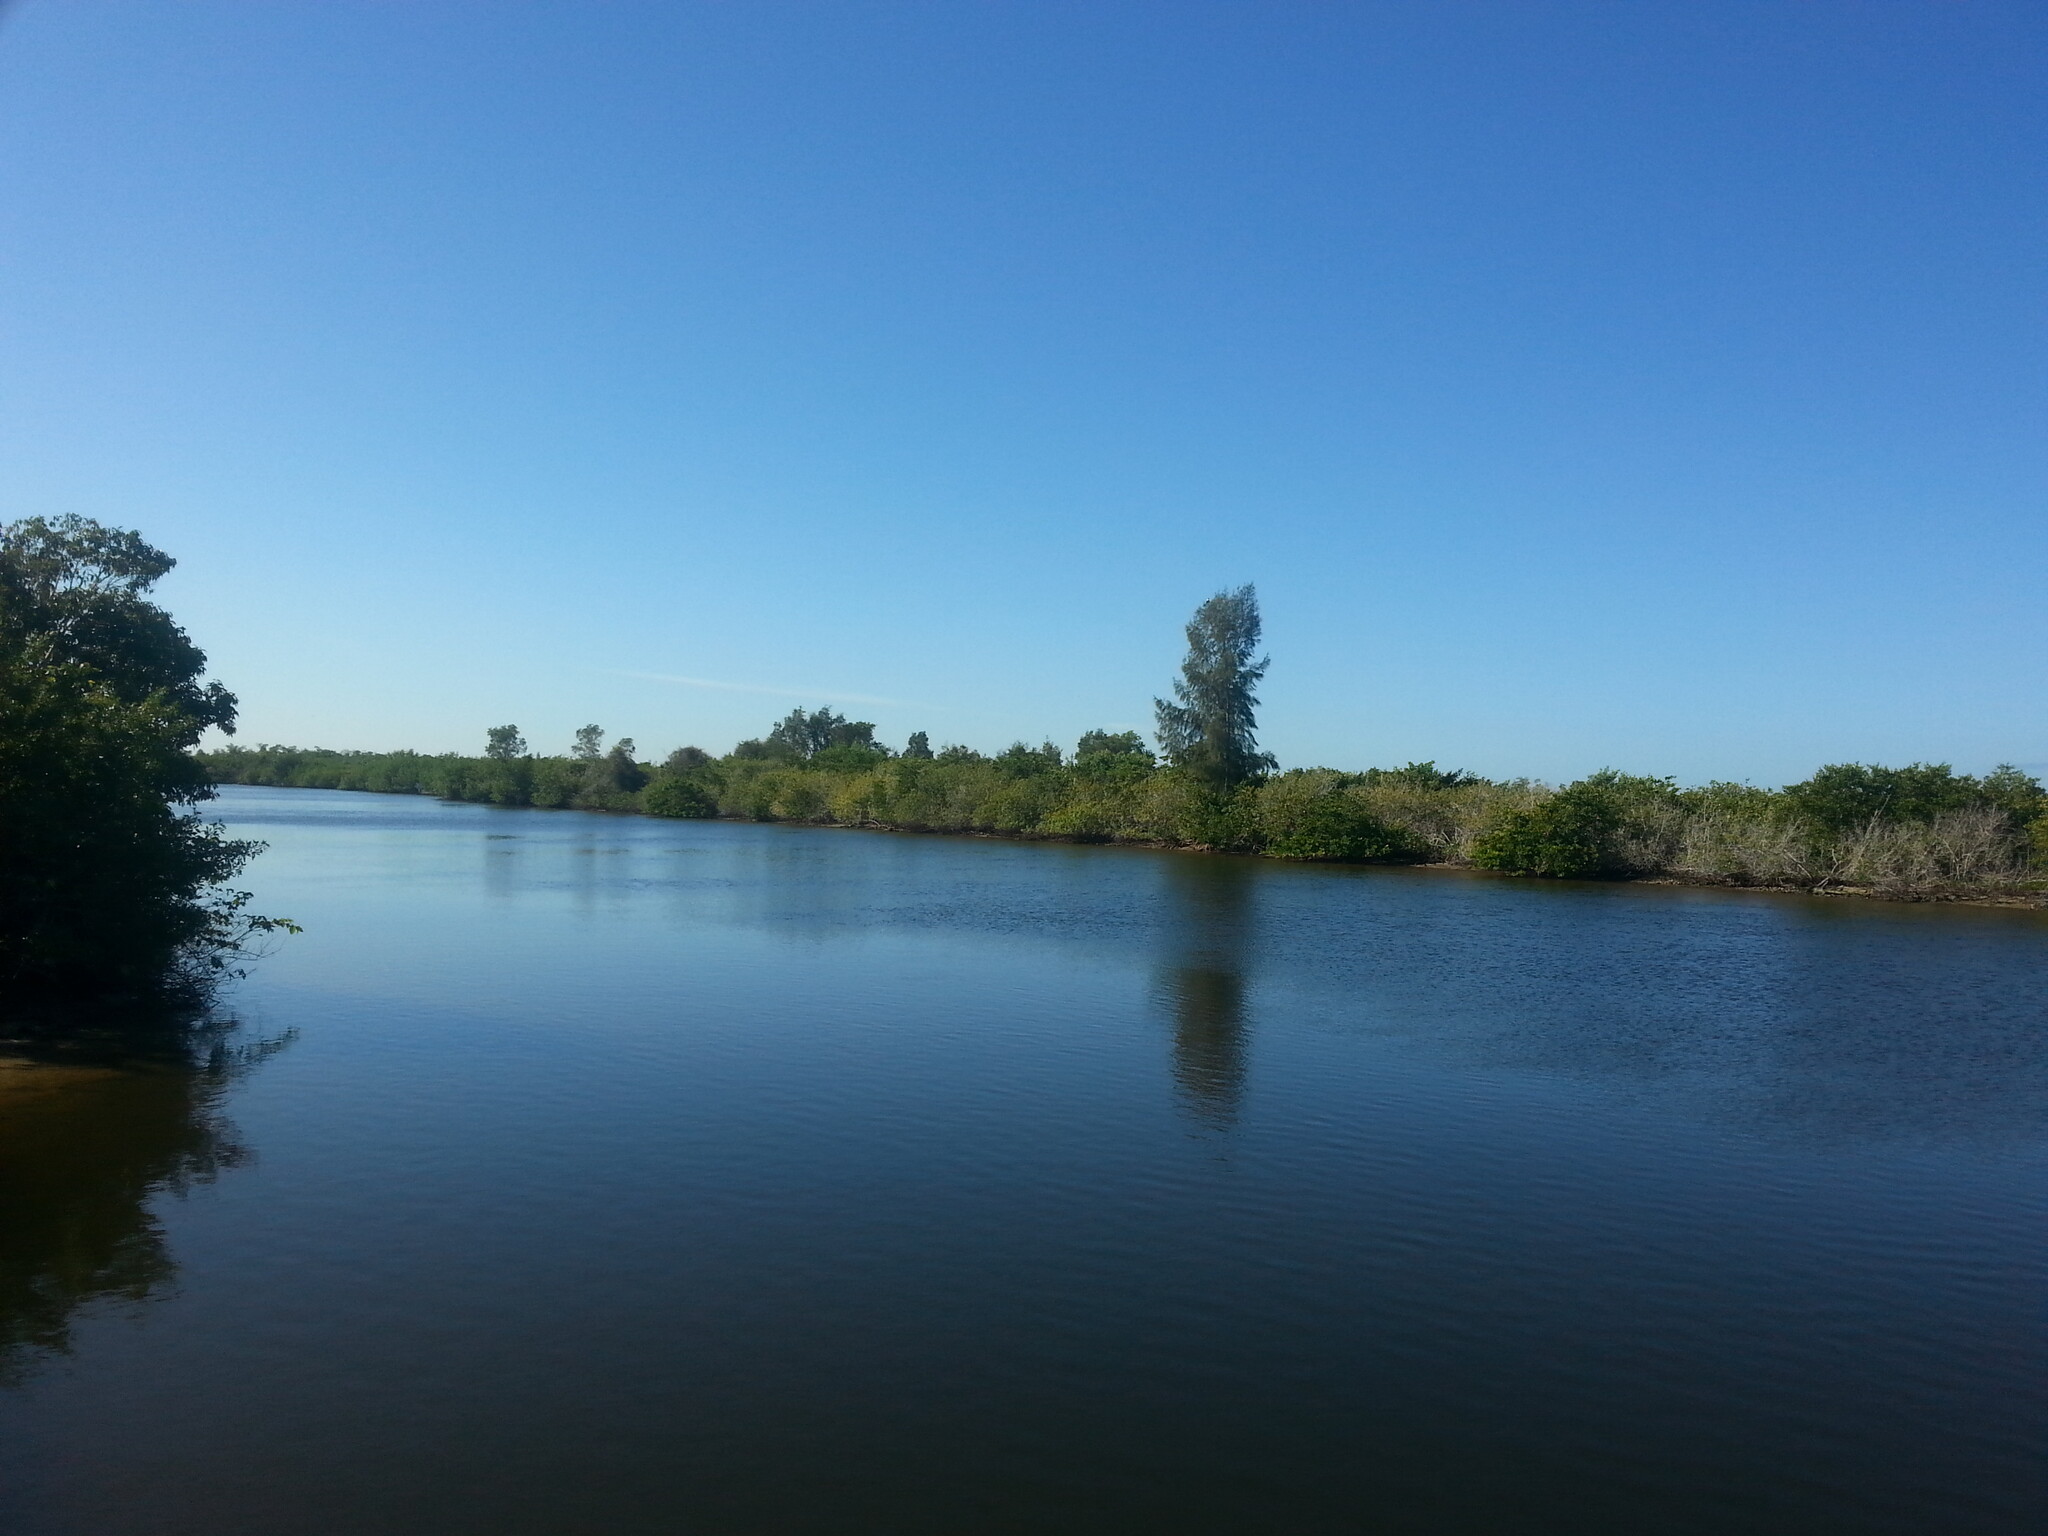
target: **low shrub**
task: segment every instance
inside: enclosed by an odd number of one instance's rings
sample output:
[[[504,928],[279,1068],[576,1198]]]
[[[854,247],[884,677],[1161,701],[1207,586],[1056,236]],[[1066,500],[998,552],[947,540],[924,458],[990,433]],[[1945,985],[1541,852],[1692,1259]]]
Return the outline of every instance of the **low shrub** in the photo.
[[[1767,805],[1747,807],[1709,806],[1694,813],[1686,824],[1681,844],[1669,866],[1672,873],[1713,881],[1750,885],[1818,888],[1839,879],[1842,863],[1838,846],[1805,820]]]
[[[1377,778],[1368,775],[1350,792],[1375,816],[1405,839],[1425,862],[1469,864],[1473,847],[1509,813],[1530,807],[1549,792],[1525,780],[1497,783],[1469,779],[1446,787],[1432,788],[1390,773]]]
[[[661,817],[689,819],[701,819],[715,816],[719,810],[716,798],[703,784],[686,777],[664,777],[657,779],[646,788],[641,797],[641,806],[646,814]]]
[[[1613,845],[1624,821],[1614,795],[1583,783],[1565,789],[1526,809],[1510,812],[1473,845],[1472,862],[1479,867],[1507,873],[1555,878],[1594,878],[1619,873],[1620,859]]]
[[[1269,781],[1256,791],[1258,830],[1266,855],[1296,861],[1347,862],[1410,861],[1422,855],[1413,841],[1378,818],[1350,786],[1345,776],[1329,770],[1294,770]]]
[[[1891,896],[1948,894],[1968,890],[1997,891],[2017,888],[2025,875],[2025,863],[2011,836],[2006,816],[1996,807],[1981,804],[1937,813],[1930,820],[1875,823],[1842,839],[1839,878],[1845,884],[1873,889]]]

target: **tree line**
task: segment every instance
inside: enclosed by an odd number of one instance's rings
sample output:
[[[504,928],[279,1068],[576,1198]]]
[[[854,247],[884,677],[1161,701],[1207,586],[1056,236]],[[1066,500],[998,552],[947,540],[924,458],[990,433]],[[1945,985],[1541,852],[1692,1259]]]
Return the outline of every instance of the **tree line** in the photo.
[[[1256,593],[1249,585],[1208,599],[1187,625],[1187,653],[1169,698],[1155,700],[1155,752],[1136,731],[1090,730],[1072,748],[1019,741],[992,755],[914,732],[899,751],[877,741],[874,723],[800,707],[722,756],[685,746],[659,762],[640,761],[633,742],[588,725],[565,756],[533,755],[515,725],[490,729],[483,756],[355,753],[263,746],[205,753],[206,767],[227,782],[425,794],[495,804],[1178,846],[1313,862],[1445,864],[1549,878],[1650,878],[1910,897],[1995,896],[2037,899],[2048,886],[2048,799],[2037,780],[2009,766],[1975,777],[1942,765],[1828,765],[1803,782],[1775,789],[1726,782],[1683,788],[1672,778],[1604,771],[1563,787],[1440,769],[1431,761],[1353,772],[1324,768],[1282,770],[1256,741],[1257,687],[1266,671]]]

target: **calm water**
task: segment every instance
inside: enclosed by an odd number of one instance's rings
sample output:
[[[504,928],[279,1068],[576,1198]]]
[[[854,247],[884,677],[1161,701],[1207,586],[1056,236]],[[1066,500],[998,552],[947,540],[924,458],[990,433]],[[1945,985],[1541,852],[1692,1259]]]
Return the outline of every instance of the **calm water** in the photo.
[[[272,845],[251,874],[261,907],[306,924],[238,994],[243,1040],[283,1046],[237,1073],[0,1073],[0,1527],[14,1536],[829,1532],[2017,1533],[2041,1528],[2048,1405],[2048,923],[2039,914],[1931,910],[1682,889],[1539,885],[1430,872],[1320,869],[1143,852],[454,807],[391,797],[231,789],[225,818]]]

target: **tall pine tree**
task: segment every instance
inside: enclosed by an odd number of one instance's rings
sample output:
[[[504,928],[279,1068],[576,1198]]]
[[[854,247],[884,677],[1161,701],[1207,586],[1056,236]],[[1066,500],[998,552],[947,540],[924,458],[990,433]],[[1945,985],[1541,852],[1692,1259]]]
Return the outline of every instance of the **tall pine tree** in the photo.
[[[1199,607],[1187,627],[1188,652],[1173,688],[1175,702],[1155,698],[1158,740],[1169,763],[1193,774],[1213,790],[1225,793],[1277,766],[1274,757],[1257,749],[1255,712],[1258,700],[1254,689],[1269,665],[1269,658],[1252,659],[1259,646],[1261,621],[1254,587],[1248,584],[1233,591],[1219,592]]]

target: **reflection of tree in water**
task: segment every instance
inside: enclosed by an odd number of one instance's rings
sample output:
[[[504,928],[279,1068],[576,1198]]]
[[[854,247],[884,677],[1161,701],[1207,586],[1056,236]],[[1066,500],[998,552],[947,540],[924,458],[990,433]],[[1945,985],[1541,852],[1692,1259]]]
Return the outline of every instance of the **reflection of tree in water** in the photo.
[[[1186,1104],[1200,1121],[1220,1129],[1234,1123],[1242,1095],[1247,1063],[1244,966],[1253,918],[1252,882],[1256,872],[1238,860],[1223,858],[1176,858],[1167,860],[1167,931],[1160,986],[1174,1019],[1174,1077]]]
[[[284,1042],[237,1051],[214,1050],[199,1064],[160,1061],[139,1066],[24,1059],[0,1060],[0,1383],[21,1374],[39,1356],[68,1350],[74,1314],[91,1303],[141,1303],[163,1293],[175,1274],[161,1226],[148,1207],[153,1196],[207,1182],[248,1157],[218,1110],[223,1089],[248,1065]]]

